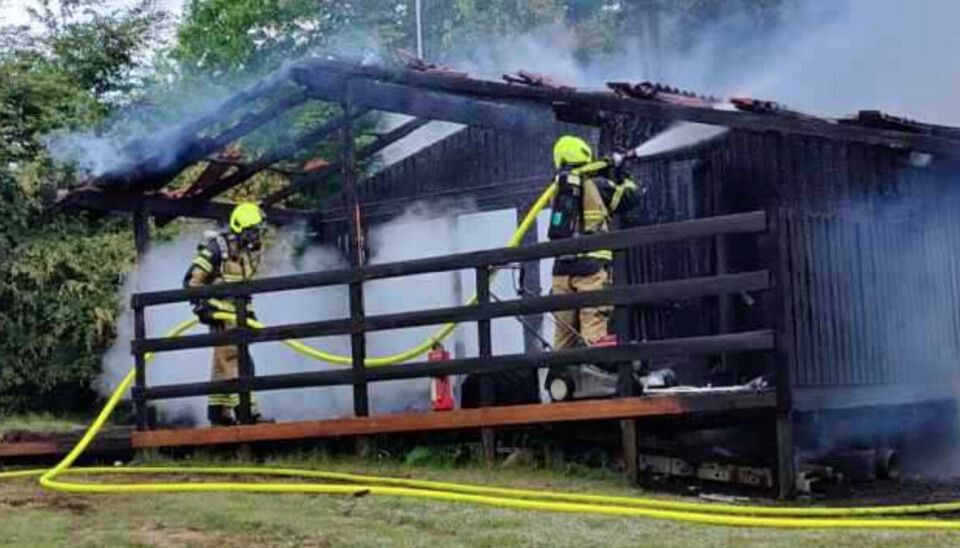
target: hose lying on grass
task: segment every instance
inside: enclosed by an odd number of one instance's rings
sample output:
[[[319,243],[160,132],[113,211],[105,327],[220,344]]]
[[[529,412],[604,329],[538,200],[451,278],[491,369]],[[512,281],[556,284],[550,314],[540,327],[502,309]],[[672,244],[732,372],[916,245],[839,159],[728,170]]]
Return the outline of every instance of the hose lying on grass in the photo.
[[[355,495],[365,494],[404,497],[436,501],[470,503],[501,508],[618,516],[632,516],[711,525],[772,528],[960,530],[960,521],[929,519],[890,519],[890,516],[952,512],[960,511],[960,502],[873,507],[825,508],[738,505],[660,500],[651,498],[574,494],[340,473],[301,469],[260,467],[72,467],[98,434],[132,384],[135,376],[132,370],[121,382],[79,442],[57,465],[50,469],[0,473],[0,480],[38,476],[41,487],[61,492],[93,494],[200,492],[301,493]],[[146,475],[185,474],[209,476],[267,476],[321,480],[327,483],[250,483],[238,482],[100,483],[68,481],[63,478],[72,474],[95,475]],[[453,330],[453,324],[448,324],[420,345],[397,355],[368,360],[368,365],[379,366],[403,362],[423,353]],[[556,187],[551,185],[532,208],[508,244],[517,245],[537,214],[549,201]],[[284,341],[293,349],[318,360],[347,365],[351,362],[346,357],[332,355],[298,341]],[[198,324],[195,318],[182,323],[167,333],[168,337],[180,336]],[[262,324],[251,322],[251,327],[260,328]],[[221,316],[228,321],[234,318]]]

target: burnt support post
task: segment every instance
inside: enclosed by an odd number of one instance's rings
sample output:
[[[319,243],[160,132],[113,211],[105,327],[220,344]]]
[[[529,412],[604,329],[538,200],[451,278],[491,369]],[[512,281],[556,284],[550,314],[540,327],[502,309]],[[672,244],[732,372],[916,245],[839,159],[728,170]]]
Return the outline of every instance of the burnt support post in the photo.
[[[134,402],[138,430],[146,430],[149,424],[147,400],[145,396],[146,384],[146,360],[144,351],[136,351],[135,356],[135,385],[132,391],[132,397]],[[150,244],[149,217],[142,206],[133,212],[133,221],[134,239],[138,261],[142,261],[148,252]],[[145,317],[144,306],[134,305],[134,340],[142,340],[146,338]],[[143,289],[137,286],[137,290]]]
[[[780,208],[768,214],[769,234],[761,237],[763,244],[763,257],[776,277],[771,306],[766,307],[767,315],[777,334],[773,361],[776,384],[776,411],[773,423],[776,434],[776,450],[777,489],[779,498],[793,498],[796,493],[796,457],[794,449],[794,435],[791,381],[791,371],[795,366],[796,353],[794,344],[793,305],[792,295],[793,291],[790,257],[790,218],[788,210]]]
[[[356,330],[351,336],[351,347],[353,382],[353,392],[354,414],[358,417],[368,416],[369,410],[368,389],[365,366],[366,354],[365,333]],[[365,315],[364,308],[362,282],[351,283],[349,296],[351,321],[356,325],[362,324]]]
[[[237,344],[238,358],[239,404],[235,411],[238,421],[242,424],[250,424],[253,420],[253,409],[252,396],[250,388],[250,381],[254,376],[253,363],[249,351],[249,345],[247,339],[249,310],[249,297],[241,297],[236,299],[236,328],[241,334],[241,341]]]
[[[344,125],[341,131],[342,139],[342,183],[348,216],[351,220],[349,233],[351,240],[351,264],[355,267],[362,266],[366,261],[366,253],[363,236],[363,229],[361,224],[360,207],[357,188],[356,149],[353,124],[352,120]],[[351,120],[351,116],[355,109],[348,100],[343,103],[343,108],[347,119]]]
[[[341,167],[342,183],[346,206],[349,216],[349,245],[351,265],[355,268],[365,265],[366,257],[357,186],[356,153],[353,119],[356,111],[348,91],[342,105],[347,122],[341,130],[342,144]],[[365,369],[366,353],[365,333],[356,329],[351,335],[351,354],[352,364],[354,416],[364,417],[369,415],[369,395]],[[362,280],[350,284],[349,295],[350,317],[355,326],[360,325],[365,316]],[[357,454],[363,458],[372,452],[370,437],[357,437]]]
[[[147,403],[145,395],[146,383],[146,364],[145,353],[141,350],[137,349],[135,352],[135,385],[132,392],[132,396],[135,404],[137,426],[138,430],[143,431],[148,428],[148,416]],[[134,306],[134,340],[141,341],[146,338],[145,319],[145,311],[143,306],[135,303]]]
[[[481,360],[492,357],[492,339],[491,322],[488,318],[477,321],[478,335],[478,356]],[[490,270],[486,267],[478,267],[476,271],[476,283],[477,307],[482,308],[490,304]],[[482,428],[481,433],[484,461],[489,465],[494,465],[496,461],[496,440],[495,431],[491,428]],[[480,380],[480,407],[487,407],[493,405],[495,400],[494,380],[490,374],[483,373]]]
[[[638,424],[636,420],[628,419],[621,421],[621,429],[624,465],[628,480],[632,484],[639,482],[638,453]],[[613,331],[616,335],[618,344],[626,343],[632,339],[632,319],[629,307],[621,306],[614,309],[613,320]],[[637,395],[637,389],[632,362],[618,363],[618,397],[631,397]],[[629,284],[628,259],[626,250],[619,250],[615,252],[613,266],[613,285],[619,285]]]
[[[138,259],[142,259],[149,250],[150,242],[149,217],[142,206],[133,213],[133,224],[135,245]]]

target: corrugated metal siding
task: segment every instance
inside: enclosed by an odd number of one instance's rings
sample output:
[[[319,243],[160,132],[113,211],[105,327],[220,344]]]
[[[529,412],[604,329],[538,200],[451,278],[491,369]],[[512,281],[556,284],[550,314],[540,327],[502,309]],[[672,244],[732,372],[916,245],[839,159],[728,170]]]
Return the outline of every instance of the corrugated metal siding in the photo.
[[[793,288],[788,308],[793,315],[790,345],[796,353],[791,382],[798,387],[838,387],[940,382],[960,360],[960,224],[960,192],[952,191],[949,170],[909,167],[903,151],[824,140],[733,131],[716,142],[691,151],[648,161],[636,174],[647,182],[650,193],[641,222],[645,224],[712,214],[746,211],[762,207],[782,211],[789,243],[786,256]],[[692,245],[663,251],[645,250],[631,253],[632,276],[649,280],[710,273],[710,251]],[[731,270],[744,270],[757,263],[756,250],[740,241],[729,251]],[[702,331],[709,324],[689,317],[666,330],[650,329],[651,338]],[[690,173],[691,155],[708,167],[702,180],[678,173]],[[737,330],[758,320],[739,308]],[[709,192],[719,192],[710,208]],[[701,197],[690,199],[689,188]],[[664,325],[663,320],[653,320],[654,327]],[[701,311],[710,309],[704,300]]]
[[[632,173],[646,188],[640,209],[624,221],[628,225],[652,224],[764,208],[781,213],[788,242],[786,258],[793,293],[787,296],[792,317],[789,345],[796,353],[790,381],[797,387],[890,386],[931,379],[954,368],[960,357],[960,229],[960,192],[952,192],[950,171],[938,167],[912,168],[904,163],[905,153],[887,148],[733,130],[722,137],[687,150],[652,158],[635,165]],[[382,200],[434,199],[438,192],[453,191],[477,197],[480,210],[525,206],[551,175],[550,147],[557,134],[583,129],[559,125],[556,132],[539,139],[523,139],[470,127],[380,172],[361,185],[361,198],[372,210]],[[719,265],[716,242],[707,240],[630,250],[627,282],[636,283],[716,274]],[[716,333],[719,325],[719,300],[714,297],[633,310],[633,337],[650,339]],[[756,269],[761,258],[755,239],[731,237],[726,254],[728,272]],[[607,145],[643,142],[653,126],[616,118],[600,139]],[[736,298],[729,300],[733,331],[762,326],[770,293],[751,308]]]

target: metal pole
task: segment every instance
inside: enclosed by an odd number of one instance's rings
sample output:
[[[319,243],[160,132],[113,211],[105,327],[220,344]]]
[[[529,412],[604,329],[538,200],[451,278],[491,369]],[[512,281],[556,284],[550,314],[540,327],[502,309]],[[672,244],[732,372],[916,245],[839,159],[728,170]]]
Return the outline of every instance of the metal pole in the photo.
[[[417,54],[419,59],[423,59],[424,55],[423,48],[422,19],[422,11],[421,0],[415,0],[416,23],[417,43]]]

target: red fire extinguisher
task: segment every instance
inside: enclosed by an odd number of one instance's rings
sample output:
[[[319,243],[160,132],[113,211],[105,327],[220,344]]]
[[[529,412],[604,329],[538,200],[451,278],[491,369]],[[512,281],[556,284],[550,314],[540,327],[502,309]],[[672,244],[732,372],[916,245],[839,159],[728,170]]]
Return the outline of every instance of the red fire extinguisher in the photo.
[[[448,411],[454,409],[454,402],[451,383],[448,375],[431,377],[431,409],[434,411]],[[428,354],[428,362],[440,362],[450,360],[450,353],[441,345],[437,343]]]

